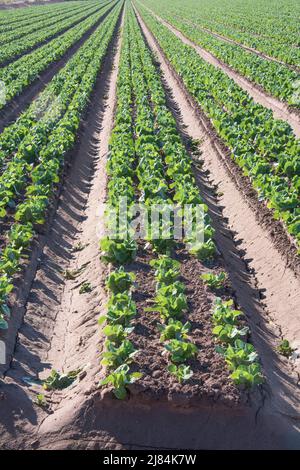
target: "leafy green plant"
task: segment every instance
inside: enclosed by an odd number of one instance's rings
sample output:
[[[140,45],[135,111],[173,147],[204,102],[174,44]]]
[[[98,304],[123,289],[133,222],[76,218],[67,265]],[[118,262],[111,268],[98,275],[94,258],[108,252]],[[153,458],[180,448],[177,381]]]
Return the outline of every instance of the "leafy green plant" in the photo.
[[[221,298],[217,298],[215,302],[214,307],[212,318],[214,325],[222,325],[227,324],[232,325],[236,325],[238,319],[244,314],[238,310],[232,309],[233,304],[233,300],[225,301],[223,302]]]
[[[211,240],[209,240],[205,242],[191,241],[188,242],[188,249],[190,253],[196,256],[199,260],[204,261],[209,260],[214,258],[216,253],[216,248],[214,242]]]
[[[180,267],[180,263],[166,255],[160,255],[158,259],[150,261],[150,266],[155,267],[155,278],[159,283],[167,285],[172,283],[178,278],[180,273],[179,269]]]
[[[137,246],[135,240],[130,239],[118,240],[113,240],[106,237],[100,241],[101,254],[101,258],[105,261],[114,264],[127,264],[135,260],[137,250]]]
[[[79,290],[79,294],[81,294],[88,293],[92,291],[92,286],[90,282],[84,282],[81,286]]]
[[[172,362],[177,363],[183,363],[196,356],[198,350],[196,346],[189,342],[181,341],[183,340],[171,339],[165,346],[166,352],[170,353],[170,358]]]
[[[226,324],[221,324],[214,327],[212,331],[212,332],[217,338],[220,342],[225,343],[230,343],[238,339],[240,339],[244,337],[248,334],[249,330],[249,328],[247,327],[239,328],[235,325],[228,324],[224,323]]]
[[[243,341],[239,339],[234,341],[233,345],[229,344],[226,348],[218,347],[215,349],[224,356],[230,370],[234,371],[238,366],[243,365],[250,365],[258,360],[258,355],[254,348],[252,344]]]
[[[37,394],[35,402],[36,405],[40,407],[45,407],[47,406],[47,402],[44,395],[42,394]]]
[[[81,371],[81,369],[77,369],[64,374],[62,374],[55,370],[52,370],[49,376],[45,381],[44,379],[43,385],[44,389],[49,390],[61,390],[66,388],[70,386],[76,379]]]
[[[132,287],[134,280],[135,282],[135,277],[134,273],[127,272],[125,271],[123,266],[122,266],[117,270],[112,272],[108,277],[106,283],[107,288],[112,292],[115,294],[117,293],[121,293],[128,290]]]
[[[111,341],[107,340],[105,344],[107,349],[108,350],[102,353],[102,359],[101,363],[109,368],[113,368],[114,369],[123,364],[132,362],[134,356],[136,355],[137,351],[129,340],[124,339],[119,346],[116,347]]]
[[[130,373],[129,371],[129,367],[127,364],[123,364],[115,370],[108,375],[105,379],[100,382],[100,386],[111,384],[113,387],[113,392],[116,397],[121,400],[125,399],[127,395],[127,387],[135,382],[142,377],[142,374],[138,372]]]
[[[154,300],[154,306],[145,309],[145,311],[156,311],[160,313],[161,318],[165,321],[170,318],[181,318],[184,312],[188,307],[186,295],[182,292],[176,293],[175,295],[171,296],[165,293],[164,287],[171,288],[168,292],[172,291],[172,284],[161,287],[162,291],[158,290],[156,296]],[[177,292],[176,286],[173,292]]]
[[[222,272],[217,274],[211,273],[205,273],[201,275],[201,278],[205,284],[206,285],[212,289],[221,289],[226,281],[228,275],[224,272]]]
[[[277,348],[280,354],[286,357],[290,357],[292,354],[294,350],[290,345],[289,341],[285,339],[284,339]]]
[[[129,326],[132,320],[137,312],[135,303],[132,299],[129,293],[123,292],[125,293],[114,294],[110,299],[108,303],[108,308],[107,315],[100,317],[98,321],[100,325],[105,321],[113,325],[119,324],[125,327]]]
[[[33,237],[33,228],[31,223],[29,223],[25,225],[14,224],[9,234],[9,241],[12,248],[17,249],[21,249],[28,248]]]
[[[163,342],[171,339],[175,339],[182,340],[187,339],[188,331],[189,333],[191,325],[187,322],[183,324],[181,321],[170,318],[167,325],[158,324],[157,326],[160,332],[161,332],[160,341]]]
[[[236,385],[243,385],[247,387],[252,387],[263,383],[264,379],[262,375],[260,365],[256,362],[249,365],[239,365],[230,376]]]
[[[121,325],[109,325],[111,324],[104,326],[103,331],[104,335],[107,337],[110,342],[116,345],[120,345],[124,340],[134,329],[133,327],[129,327],[125,328]]]
[[[172,364],[168,366],[168,371],[177,378],[178,382],[181,383],[188,380],[193,376],[193,372],[190,367],[190,366],[182,364],[177,365],[173,364]]]

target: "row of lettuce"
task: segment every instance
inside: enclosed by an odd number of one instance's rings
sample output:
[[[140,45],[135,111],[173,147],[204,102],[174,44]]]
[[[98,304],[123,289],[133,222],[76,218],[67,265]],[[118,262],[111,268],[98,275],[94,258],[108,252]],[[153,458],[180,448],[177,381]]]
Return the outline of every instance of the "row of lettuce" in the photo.
[[[241,4],[235,5],[231,2],[230,8],[224,8],[224,2],[220,0],[213,3],[209,0],[201,0],[201,2],[194,0],[189,0],[183,3],[179,0],[171,2],[167,0],[163,0],[159,2],[156,0],[147,0],[147,5],[152,6],[158,6],[159,8],[168,9],[170,13],[175,14],[180,18],[192,20],[195,25],[221,35],[238,43],[256,50],[270,57],[291,65],[300,67],[299,32],[298,17],[290,3],[286,6],[290,8],[287,14],[282,10],[282,4],[278,15],[273,15],[272,7],[268,1],[266,10],[263,15],[261,2],[256,2],[256,6],[252,3],[249,9],[245,3],[245,11],[243,15],[238,15],[237,10],[241,8]],[[299,5],[295,1],[294,7],[299,10]]]
[[[80,39],[94,27],[96,27],[103,15],[107,14],[116,2],[111,2],[99,8],[96,7],[96,11],[91,15],[56,38],[28,54],[11,63],[0,69],[0,75],[1,87],[5,87],[5,99],[0,99],[0,109],[10,104],[11,100],[19,95],[31,84],[38,79],[40,74],[46,70],[50,65],[55,63],[65,55],[71,47],[75,45]]]
[[[292,106],[300,108],[300,97],[296,87],[299,87],[300,73],[291,69],[287,66],[278,62],[269,60],[242,48],[238,45],[229,42],[213,35],[208,31],[202,29],[195,20],[193,12],[180,16],[170,5],[163,8],[159,2],[155,2],[155,12],[161,17],[180,31],[189,39],[204,49],[210,52],[221,61],[244,76],[255,84],[260,86],[264,91],[271,95],[276,97]]]
[[[169,61],[182,80],[185,86],[205,114],[211,121],[219,136],[231,152],[231,158],[242,170],[244,175],[248,177],[258,194],[259,200],[263,201],[273,212],[274,218],[282,220],[290,234],[295,238],[295,242],[299,247],[300,237],[300,206],[299,202],[300,188],[300,141],[294,135],[290,127],[286,122],[274,119],[272,112],[258,104],[230,78],[225,73],[203,60],[192,47],[186,45],[146,9],[139,4],[138,8],[148,26],[154,35]]]
[[[26,22],[22,21],[18,21],[15,23],[10,24],[6,23],[3,27],[0,23],[0,45],[16,41],[26,36],[30,36],[40,30],[53,24],[56,18],[58,22],[78,13],[83,10],[82,8],[82,4],[78,3],[77,7],[70,9],[69,4],[61,4],[59,10],[50,11],[46,11],[44,15],[40,17],[31,19],[27,19]],[[95,6],[95,1],[93,4],[92,1],[87,7],[87,11],[90,7]]]
[[[0,328],[6,329],[10,311],[7,298],[13,287],[13,276],[20,268],[28,247],[36,232],[45,221],[45,216],[55,190],[59,182],[65,156],[73,147],[82,116],[87,106],[105,56],[115,30],[123,2],[119,2],[105,20],[59,73],[53,79],[41,94],[13,125],[7,128],[0,137],[2,168],[0,181],[1,217],[5,223],[9,215],[12,224],[10,230],[5,234],[6,240],[0,255]]]
[[[174,118],[167,106],[165,93],[151,54],[145,43],[132,8],[129,3],[125,18],[117,88],[117,107],[113,132],[111,138],[107,170],[109,178],[108,195],[109,213],[118,212],[121,198],[127,198],[129,221],[131,216],[130,209],[138,200],[150,208],[155,204],[175,204],[179,209],[186,204],[203,207],[205,214],[204,239],[200,241],[192,236],[185,241],[189,253],[203,262],[215,258],[216,248],[212,238],[214,231],[194,178],[191,160],[179,136]],[[134,261],[138,251],[142,249],[135,241],[134,234],[128,232],[126,222],[118,238],[107,236],[100,241],[102,259],[111,264],[111,270],[107,280],[109,299],[106,315],[100,318],[100,324],[106,323],[103,332],[106,337],[105,349],[102,355],[102,363],[107,369],[107,374],[101,385],[111,385],[117,398],[126,398],[126,387],[141,376],[140,372],[131,372],[130,368],[138,352],[128,336],[134,331],[137,315],[149,315],[151,311],[158,313],[157,331],[163,348],[156,353],[165,355],[168,371],[181,383],[192,378],[191,360],[196,359],[198,350],[191,338],[191,326],[188,320],[188,299],[185,285],[180,278],[180,263],[176,258],[177,243],[171,233],[169,238],[152,238],[150,232],[153,228],[149,222],[149,233],[145,235],[147,251],[151,253],[150,265],[154,270],[156,291],[150,307],[139,313],[131,291],[139,286],[135,284]],[[225,358],[231,371],[231,377],[236,384],[252,385],[262,383],[261,370],[257,355],[252,345],[246,341],[250,329],[240,326],[241,312],[232,308],[233,301],[217,299],[212,314],[212,332],[220,346],[218,350]],[[159,223],[160,235],[166,228],[162,219]],[[216,283],[217,276],[209,275],[208,279],[214,278]]]
[[[69,10],[71,8],[75,9],[87,2],[69,1],[71,2],[60,4],[62,3],[54,4],[45,4],[42,6],[33,5],[33,7],[29,9],[29,8],[1,10],[0,13],[0,34],[3,32],[7,32],[19,29],[26,25],[27,27],[30,23],[33,28],[33,23],[41,21],[44,18],[49,18],[55,14],[59,14],[60,12]]]
[[[38,23],[27,32],[28,27],[20,28],[16,31],[9,33],[11,34],[5,33],[0,39],[1,50],[0,51],[0,64],[11,62],[16,58],[22,54],[27,53],[31,50],[41,45],[45,42],[62,33],[99,11],[107,2],[100,3],[98,2],[84,8],[82,5],[74,10],[69,10],[54,14],[49,19],[45,19]]]

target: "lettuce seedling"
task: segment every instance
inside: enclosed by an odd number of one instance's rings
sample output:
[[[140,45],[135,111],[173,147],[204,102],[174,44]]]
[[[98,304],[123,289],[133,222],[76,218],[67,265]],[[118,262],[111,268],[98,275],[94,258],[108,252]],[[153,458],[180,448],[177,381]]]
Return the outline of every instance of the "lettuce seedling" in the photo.
[[[249,330],[249,328],[248,327],[244,327],[240,329],[235,325],[227,324],[222,324],[215,326],[212,331],[212,332],[217,338],[220,342],[225,343],[232,343],[235,339],[240,339],[248,334]]]
[[[285,339],[280,343],[280,344],[277,349],[280,354],[286,357],[290,357],[292,354],[294,350],[290,345],[289,341]]]
[[[130,239],[116,240],[112,240],[107,237],[102,239],[100,243],[101,253],[101,258],[105,261],[109,263],[116,264],[127,264],[135,260],[137,250],[137,246],[135,240]]]
[[[132,299],[130,293],[122,293],[116,294],[111,297],[108,303],[108,308],[107,315],[100,317],[98,321],[100,325],[106,320],[108,324],[113,324],[111,325],[119,324],[125,326],[129,326],[132,319],[136,314],[137,311],[135,302]]]
[[[230,377],[236,385],[244,385],[247,387],[252,387],[260,384],[264,382],[264,379],[262,375],[260,366],[257,362],[249,365],[242,365],[238,366],[230,376]]]
[[[160,341],[162,342],[173,339],[184,340],[182,339],[187,339],[188,331],[189,333],[191,325],[187,322],[184,324],[180,321],[170,318],[167,325],[158,324],[157,326],[159,331],[161,332]]]
[[[71,371],[66,374],[61,374],[55,370],[52,370],[49,376],[43,383],[43,385],[44,389],[49,390],[61,390],[66,388],[70,386],[76,379],[78,375],[81,371],[81,369],[78,369]]]
[[[125,328],[121,325],[107,325],[103,328],[103,332],[106,337],[107,337],[109,341],[115,345],[120,345],[124,340],[127,336],[129,334],[133,331],[134,327],[131,327]]]
[[[123,364],[114,371],[103,380],[101,381],[99,385],[102,386],[110,384],[113,386],[113,392],[117,399],[125,399],[127,395],[127,386],[135,382],[142,377],[142,373],[137,372],[129,373],[129,367],[127,364]]]
[[[102,355],[102,359],[101,363],[109,368],[113,368],[114,369],[121,365],[125,363],[130,363],[137,352],[133,345],[130,341],[125,339],[117,348],[110,340],[106,341],[105,345],[107,349]]]
[[[228,365],[229,369],[233,371],[241,365],[250,365],[258,360],[258,355],[253,345],[245,342],[239,339],[235,340],[233,345],[228,345],[227,348],[218,347],[216,348],[217,352],[221,353],[225,358],[225,360]]]
[[[106,283],[107,288],[112,292],[115,294],[117,293],[121,293],[125,291],[129,290],[135,280],[136,277],[134,273],[126,272],[125,271],[123,266],[122,265],[119,269],[111,273],[108,277]]]
[[[165,345],[166,352],[169,352],[171,361],[175,363],[183,363],[194,357],[198,353],[198,349],[193,343],[187,342],[181,340],[173,339],[169,343]]]
[[[216,247],[213,241],[209,240],[205,242],[200,242],[196,241],[192,242],[188,241],[188,249],[191,254],[196,256],[199,260],[204,261],[210,260],[214,258],[216,253]]]
[[[181,383],[188,380],[193,376],[193,372],[190,367],[190,366],[182,364],[177,365],[173,364],[172,363],[169,367],[168,365],[168,371],[177,378],[178,382]]]
[[[179,276],[180,272],[180,263],[177,261],[165,255],[161,255],[158,259],[150,261],[150,266],[155,267],[155,277],[158,282],[162,284],[170,284],[174,282]]]
[[[227,274],[224,272],[218,273],[220,274],[208,273],[202,274],[200,277],[203,281],[205,285],[206,285],[212,289],[221,289],[224,285],[225,282],[227,278]]]
[[[243,315],[241,311],[230,308],[233,306],[233,300],[225,301],[223,302],[221,298],[217,298],[215,302],[212,318],[215,325],[223,325],[225,324],[236,325],[239,317]]]

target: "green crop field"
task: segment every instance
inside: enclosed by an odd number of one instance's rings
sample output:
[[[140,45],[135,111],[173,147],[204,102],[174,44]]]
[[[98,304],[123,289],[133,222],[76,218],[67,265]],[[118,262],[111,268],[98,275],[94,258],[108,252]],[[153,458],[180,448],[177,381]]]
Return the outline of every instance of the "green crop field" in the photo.
[[[120,450],[161,450],[299,449],[300,293],[300,5],[298,0],[75,0],[56,2],[27,2],[0,9],[0,449],[35,449]],[[157,464],[170,463],[171,454],[160,458]]]

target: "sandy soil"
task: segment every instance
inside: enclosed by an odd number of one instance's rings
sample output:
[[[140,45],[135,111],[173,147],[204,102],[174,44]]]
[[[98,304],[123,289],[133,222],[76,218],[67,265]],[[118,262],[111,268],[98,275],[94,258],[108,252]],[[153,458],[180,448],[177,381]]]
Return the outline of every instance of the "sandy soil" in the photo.
[[[287,105],[283,103],[279,100],[267,94],[263,90],[241,75],[233,70],[233,69],[218,59],[212,54],[194,43],[185,36],[173,26],[150,10],[150,9],[146,7],[151,14],[171,31],[186,44],[194,48],[203,59],[209,63],[222,70],[240,86],[244,90],[252,97],[254,101],[262,105],[267,108],[272,110],[275,118],[284,120],[288,122],[298,138],[300,137],[300,117],[289,109]]]

